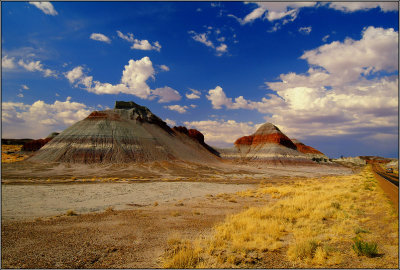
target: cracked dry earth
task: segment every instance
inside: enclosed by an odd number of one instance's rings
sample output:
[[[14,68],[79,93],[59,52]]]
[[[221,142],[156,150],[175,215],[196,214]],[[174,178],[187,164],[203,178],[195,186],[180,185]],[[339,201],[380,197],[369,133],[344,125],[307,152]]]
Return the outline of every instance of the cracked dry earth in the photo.
[[[161,256],[167,247],[168,239],[175,237],[191,239],[201,234],[208,235],[213,225],[224,220],[227,214],[239,212],[248,207],[265,204],[269,199],[243,198],[227,194],[223,196],[207,195],[202,197],[162,203],[143,207],[136,205],[133,210],[109,210],[99,213],[84,214],[75,216],[57,216],[49,218],[40,218],[29,221],[2,221],[2,268],[156,268],[161,266]]]

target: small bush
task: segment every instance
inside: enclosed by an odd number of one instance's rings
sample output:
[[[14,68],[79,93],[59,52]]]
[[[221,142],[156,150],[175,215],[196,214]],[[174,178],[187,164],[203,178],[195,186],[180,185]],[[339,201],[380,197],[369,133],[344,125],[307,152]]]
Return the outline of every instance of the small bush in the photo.
[[[158,206],[159,205],[158,202],[154,202],[153,206]]]
[[[378,255],[377,244],[373,242],[371,243],[365,242],[362,240],[358,238],[353,239],[354,243],[352,247],[353,249],[356,253],[359,256],[363,255],[369,257],[374,257]]]

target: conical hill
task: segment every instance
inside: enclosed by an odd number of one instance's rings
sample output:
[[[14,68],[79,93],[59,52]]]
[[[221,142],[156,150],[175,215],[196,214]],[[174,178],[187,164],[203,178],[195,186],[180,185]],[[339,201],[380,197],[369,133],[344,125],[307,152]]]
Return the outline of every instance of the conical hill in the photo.
[[[49,142],[30,158],[31,161],[50,162],[87,163],[117,163],[144,162],[168,160],[180,160],[198,162],[217,162],[219,158],[197,140],[183,133],[172,130],[167,124],[145,107],[132,102],[117,101],[114,109],[102,111],[94,111],[89,116],[66,129]]]

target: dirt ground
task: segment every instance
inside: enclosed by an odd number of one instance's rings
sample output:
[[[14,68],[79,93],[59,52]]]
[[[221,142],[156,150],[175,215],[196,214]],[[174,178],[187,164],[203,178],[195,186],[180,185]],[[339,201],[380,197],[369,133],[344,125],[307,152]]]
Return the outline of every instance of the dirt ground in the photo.
[[[93,212],[103,211],[109,207],[113,207],[116,210],[122,210],[131,209],[137,206],[147,206],[156,203],[163,203],[176,200],[189,199],[204,196],[208,194],[215,195],[222,192],[231,193],[251,188],[254,185],[244,184],[224,184],[201,182],[150,182],[136,183],[132,182],[128,183],[92,183],[52,184],[25,185],[21,184],[15,185],[3,185],[1,193],[2,195],[2,220],[15,220],[28,219],[65,214],[68,210],[72,210],[79,214]]]
[[[209,233],[213,225],[224,220],[227,214],[238,212],[250,206],[265,204],[267,199],[260,200],[253,198],[232,198],[226,194],[222,196],[209,195],[192,199],[185,199],[143,207],[137,206],[130,210],[123,210],[117,211],[107,210],[103,212],[73,216],[63,216],[39,219],[32,221],[2,221],[2,268],[151,268],[160,267],[160,258],[167,246],[168,239],[174,237],[191,239],[202,233],[205,235]]]
[[[27,162],[17,162],[2,165],[2,186],[8,194],[14,194],[14,210],[5,214],[2,223],[2,268],[155,268],[161,266],[160,257],[167,247],[168,238],[194,238],[201,234],[208,235],[215,224],[223,221],[228,214],[240,212],[248,207],[261,205],[274,200],[267,197],[262,199],[249,197],[243,198],[227,194],[214,195],[221,192],[234,192],[238,190],[231,188],[237,184],[253,184],[254,188],[262,181],[278,185],[282,183],[292,183],[305,180],[309,177],[328,175],[350,175],[354,170],[336,165],[294,166],[249,164],[234,164],[221,162],[221,164],[200,164],[177,162],[156,162],[148,164],[122,165],[104,165],[100,166],[65,164],[38,164]],[[45,203],[46,208],[55,208],[57,213],[64,213],[69,206],[56,207],[69,200],[74,202],[87,196],[75,189],[81,185],[90,185],[99,194],[97,199],[99,203],[94,210],[103,212],[83,214],[75,209],[75,213],[46,217],[48,213],[37,212],[29,217],[42,217],[31,220],[10,220],[10,217],[18,218],[18,201],[37,201],[40,210],[40,202]],[[117,193],[106,193],[101,185],[111,185],[126,194],[125,187],[140,184],[154,184],[154,189],[166,190],[165,184],[180,184],[184,182],[193,185],[180,195],[176,193],[165,199],[154,198],[149,202],[120,200],[120,204],[129,204],[129,210],[101,210],[110,205],[120,209],[119,204],[108,202]],[[64,188],[64,199],[55,200]],[[39,188],[44,183],[47,187],[47,193]],[[203,184],[222,184],[222,188]],[[53,188],[52,200],[46,201]],[[278,264],[277,267],[290,267],[290,265]],[[12,203],[10,199],[2,204]],[[200,184],[196,189],[194,184]],[[19,208],[23,208],[22,202]]]

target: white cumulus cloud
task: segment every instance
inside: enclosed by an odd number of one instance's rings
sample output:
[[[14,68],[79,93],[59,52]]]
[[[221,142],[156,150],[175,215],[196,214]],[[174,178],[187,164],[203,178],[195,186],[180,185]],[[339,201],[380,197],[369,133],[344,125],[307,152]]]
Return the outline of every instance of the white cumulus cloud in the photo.
[[[208,47],[209,47],[215,50],[217,56],[222,56],[223,54],[228,52],[228,47],[226,44],[222,43],[225,39],[223,36],[223,39],[219,38],[215,39],[220,42],[222,42],[217,46],[209,39],[209,34],[207,33],[197,33],[191,29],[188,33],[191,35],[192,39],[198,42],[203,44]],[[219,31],[220,34],[220,30],[215,30],[218,31]],[[208,31],[209,33],[211,32],[209,31]]]
[[[384,12],[394,11],[398,11],[398,3],[396,2],[363,2],[360,1],[356,2],[333,2],[329,3],[329,7],[333,9],[338,10],[349,13],[351,12],[360,11],[364,11],[375,8],[379,8]]]
[[[13,69],[17,66],[16,65],[14,61],[15,59],[14,57],[10,57],[10,58],[6,55],[5,54],[2,58],[2,69]]]
[[[147,80],[151,78],[154,79],[155,71],[152,63],[149,57],[146,56],[138,60],[129,60],[128,65],[125,65],[122,75],[120,83],[115,85],[110,83],[97,81],[91,76],[86,75],[82,66],[78,66],[66,73],[65,76],[69,81],[72,84],[76,87],[81,87],[89,92],[97,94],[114,94],[123,93],[137,96],[143,99],[151,99],[158,97],[158,102],[162,103],[167,102],[180,100],[181,96],[179,92],[167,86],[153,90],[147,85]]]
[[[184,112],[185,114],[188,108],[188,106],[172,105],[168,105],[170,106],[165,106],[163,107],[173,111],[178,111],[176,112],[183,114]]]
[[[153,42],[153,46],[148,40],[140,40],[133,37],[135,36],[131,33],[127,33],[126,35],[119,31],[117,31],[117,33],[120,38],[129,42],[132,43],[131,49],[148,50],[155,50],[159,52],[161,50],[161,46],[158,41]]]
[[[194,128],[198,130],[203,133],[205,137],[205,141],[209,144],[222,147],[230,145],[234,143],[236,139],[240,137],[249,135],[255,132],[256,130],[261,124],[256,125],[251,122],[237,122],[234,120],[205,120],[201,121],[187,121],[183,124],[189,128]]]
[[[189,87],[190,92],[186,93],[186,98],[191,99],[199,99],[201,94],[201,92],[197,90],[190,88]]]
[[[56,101],[52,104],[48,104],[43,101],[39,100],[30,105],[30,104],[7,102],[3,102],[2,106],[3,136],[5,137],[18,138],[42,138],[54,131],[62,131],[62,130],[78,121],[83,119],[89,115],[90,109],[85,104],[76,102],[71,102],[69,98],[65,101]]]
[[[55,10],[53,5],[49,2],[28,2],[32,5],[33,5],[39,9],[44,13],[48,15],[52,15],[53,16],[58,15],[58,12]]]
[[[50,69],[48,69],[44,68],[42,63],[40,62],[42,61],[31,61],[25,62],[25,61],[21,59],[18,61],[18,65],[19,65],[25,69],[32,72],[38,71],[42,72],[45,77],[51,77],[49,76],[56,77],[58,77],[57,76],[56,72]]]
[[[166,120],[165,118],[165,122],[171,127],[176,126],[176,121],[172,120],[167,118]]]
[[[109,38],[103,34],[99,33],[92,33],[90,37],[90,39],[103,42],[108,43],[110,44],[111,42],[110,38]]]
[[[166,86],[161,88],[157,88],[154,90],[152,90],[152,94],[159,97],[158,103],[164,103],[173,101],[177,101],[181,99],[181,96],[178,91],[175,90],[170,87]]]

